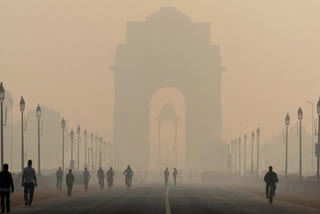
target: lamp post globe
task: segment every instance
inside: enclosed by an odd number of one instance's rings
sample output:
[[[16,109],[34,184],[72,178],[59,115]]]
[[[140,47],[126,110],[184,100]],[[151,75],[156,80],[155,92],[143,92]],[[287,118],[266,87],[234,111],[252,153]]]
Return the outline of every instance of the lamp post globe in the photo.
[[[64,117],[61,122],[61,125],[62,129],[66,129],[65,128],[66,123]]]
[[[285,126],[287,126],[287,128],[290,124],[290,117],[288,112],[285,118]]]
[[[78,136],[79,135],[81,130],[79,125],[78,124],[77,131]]]
[[[70,140],[73,141],[74,139],[74,133],[73,128],[70,133]]]
[[[36,115],[38,119],[41,118],[41,108],[39,104],[38,105],[36,109]]]
[[[303,118],[303,112],[301,108],[299,108],[298,111],[298,120],[300,120],[300,122]]]
[[[20,111],[23,112],[25,111],[25,101],[23,97],[21,97],[20,104]]]
[[[0,101],[2,102],[5,98],[5,90],[3,86],[3,84],[1,81],[0,86]]]

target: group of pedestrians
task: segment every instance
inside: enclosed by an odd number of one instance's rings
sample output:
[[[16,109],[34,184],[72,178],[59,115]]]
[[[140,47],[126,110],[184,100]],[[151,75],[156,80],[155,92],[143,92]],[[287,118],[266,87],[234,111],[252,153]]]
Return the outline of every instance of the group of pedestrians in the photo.
[[[114,171],[113,171],[112,167],[107,171],[106,176],[102,168],[101,166],[97,172],[97,176],[101,190],[104,189],[104,182],[105,176],[109,186],[112,186],[113,184]],[[72,169],[69,169],[69,171],[66,176],[67,196],[71,196],[75,178],[74,174],[72,173]],[[91,178],[91,175],[89,171],[85,168],[82,174],[83,179],[83,183],[85,192],[89,191],[88,190],[89,182]],[[56,172],[56,174],[57,186],[56,184],[57,190],[61,191],[62,187],[63,172],[60,166],[59,168]]]
[[[166,188],[168,186],[169,178],[170,173],[168,167],[164,170],[164,178]],[[174,186],[176,186],[176,180],[178,172],[176,168],[174,168],[173,171],[173,176]]]
[[[1,207],[1,213],[7,212],[8,213],[11,211],[10,206],[10,197],[11,193],[14,193],[14,185],[12,175],[9,171],[9,164],[5,164],[1,167],[3,168],[1,172],[0,173],[0,185]],[[37,183],[36,174],[34,169],[32,166],[32,160],[28,160],[28,165],[27,167],[23,169],[22,176],[22,182],[21,184],[24,188],[24,194],[25,206],[27,206],[31,207],[34,193],[34,188],[37,187]]]

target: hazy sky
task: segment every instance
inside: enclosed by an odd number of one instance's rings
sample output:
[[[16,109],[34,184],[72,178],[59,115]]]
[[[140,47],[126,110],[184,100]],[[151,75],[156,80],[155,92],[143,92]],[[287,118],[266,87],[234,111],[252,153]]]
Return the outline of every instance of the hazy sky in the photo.
[[[164,6],[174,6],[192,18],[192,21],[211,22],[212,44],[220,44],[223,64],[227,69],[222,78],[223,127],[225,139],[229,141],[230,136],[238,136],[242,125],[242,133],[251,131],[260,124],[262,137],[268,138],[282,130],[286,111],[291,114],[292,124],[296,123],[296,111],[300,105],[305,112],[307,130],[311,125],[311,106],[304,101],[310,100],[316,103],[320,94],[319,73],[320,63],[319,57],[320,45],[320,1],[316,0],[303,1],[299,0],[198,0],[155,1],[151,0],[85,0],[68,0],[58,1],[30,0],[26,1],[4,0],[0,2],[0,80],[4,82],[6,89],[11,91],[17,104],[22,94],[26,100],[26,109],[35,108],[38,103],[42,103],[61,112],[74,128],[79,123],[84,127],[106,135],[112,126],[113,102],[113,72],[108,68],[114,64],[114,55],[118,44],[125,43],[126,21],[141,21]],[[16,106],[16,115],[18,114],[18,106]]]

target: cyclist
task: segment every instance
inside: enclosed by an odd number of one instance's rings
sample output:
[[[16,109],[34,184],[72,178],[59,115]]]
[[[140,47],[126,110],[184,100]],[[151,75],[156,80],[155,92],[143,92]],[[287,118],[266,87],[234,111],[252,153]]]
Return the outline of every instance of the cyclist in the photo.
[[[271,186],[274,186],[274,194],[273,194],[275,197],[276,183],[278,183],[279,182],[277,174],[274,172],[273,171],[273,167],[271,166],[269,166],[269,173],[268,171],[264,177],[264,180],[266,184],[266,198],[270,197],[269,196],[269,190]]]
[[[125,176],[125,184],[128,186],[126,187],[130,187],[131,186],[133,173],[133,172],[131,168],[129,164],[127,168],[123,173]]]
[[[111,186],[113,186],[113,182],[114,172],[112,167],[110,167],[110,168],[107,172],[106,177],[108,184],[108,185],[111,190]]]

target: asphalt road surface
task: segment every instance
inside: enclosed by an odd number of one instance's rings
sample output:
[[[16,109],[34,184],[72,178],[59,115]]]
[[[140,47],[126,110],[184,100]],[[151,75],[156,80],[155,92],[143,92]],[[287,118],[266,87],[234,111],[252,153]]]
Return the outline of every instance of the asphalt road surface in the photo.
[[[95,213],[145,213],[156,214],[160,213],[173,214],[186,214],[193,213],[197,214],[206,213],[234,213],[238,214],[247,213],[270,213],[274,214],[279,213],[284,214],[288,213],[292,214],[299,213],[307,214],[312,213],[320,213],[320,210],[317,210],[275,200],[273,205],[269,205],[267,199],[246,191],[240,190],[234,190],[230,188],[218,187],[211,187],[199,185],[187,185],[167,188],[160,186],[144,185],[146,186],[135,186],[128,191],[123,187],[116,187],[110,191],[93,191],[83,194],[71,197],[62,197],[43,201],[35,202],[32,207],[17,207],[12,209],[13,213],[35,213],[48,214],[53,213],[57,214],[70,213],[74,214]]]

